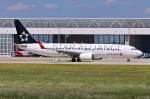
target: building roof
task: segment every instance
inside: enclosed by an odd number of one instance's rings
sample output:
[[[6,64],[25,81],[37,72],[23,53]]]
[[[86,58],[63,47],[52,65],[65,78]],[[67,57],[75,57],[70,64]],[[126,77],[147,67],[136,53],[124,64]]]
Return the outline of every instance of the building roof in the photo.
[[[20,18],[19,20],[26,26],[24,27],[31,28],[150,28],[150,18],[122,18],[118,19],[114,18],[25,18]],[[1,18],[0,21],[0,27],[14,27],[14,23],[13,19],[15,18],[9,19]]]

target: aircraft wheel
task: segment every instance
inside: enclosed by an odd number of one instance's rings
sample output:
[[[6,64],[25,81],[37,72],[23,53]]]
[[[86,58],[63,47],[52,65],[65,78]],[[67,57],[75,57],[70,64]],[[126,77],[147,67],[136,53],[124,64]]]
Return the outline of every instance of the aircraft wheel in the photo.
[[[127,59],[127,62],[131,62],[131,60],[129,59]]]
[[[71,61],[73,62],[76,62],[76,59],[74,58],[73,57]]]
[[[77,58],[77,62],[81,62],[81,59],[79,58]]]

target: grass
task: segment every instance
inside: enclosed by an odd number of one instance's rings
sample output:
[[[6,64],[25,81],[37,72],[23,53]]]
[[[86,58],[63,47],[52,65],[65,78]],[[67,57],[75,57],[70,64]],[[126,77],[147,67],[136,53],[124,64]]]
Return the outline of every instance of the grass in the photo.
[[[124,65],[118,66],[112,65],[114,66],[108,65],[60,65],[32,64],[0,64],[0,99],[150,99],[150,66],[130,66]]]

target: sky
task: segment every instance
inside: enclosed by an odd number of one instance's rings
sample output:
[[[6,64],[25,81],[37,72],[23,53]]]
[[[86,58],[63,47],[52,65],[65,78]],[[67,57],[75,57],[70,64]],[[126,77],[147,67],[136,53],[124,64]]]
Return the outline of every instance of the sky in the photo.
[[[0,17],[3,18],[149,18],[150,16],[150,0],[0,0]]]

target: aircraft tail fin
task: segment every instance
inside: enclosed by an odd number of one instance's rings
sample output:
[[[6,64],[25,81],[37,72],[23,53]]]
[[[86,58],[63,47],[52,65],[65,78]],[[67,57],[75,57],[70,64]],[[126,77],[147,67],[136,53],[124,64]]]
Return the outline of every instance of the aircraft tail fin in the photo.
[[[23,24],[18,20],[16,19],[14,20],[17,33],[17,37],[19,41],[19,45],[21,43],[37,43],[37,42],[31,35],[28,31],[24,26],[25,25],[21,25]]]

